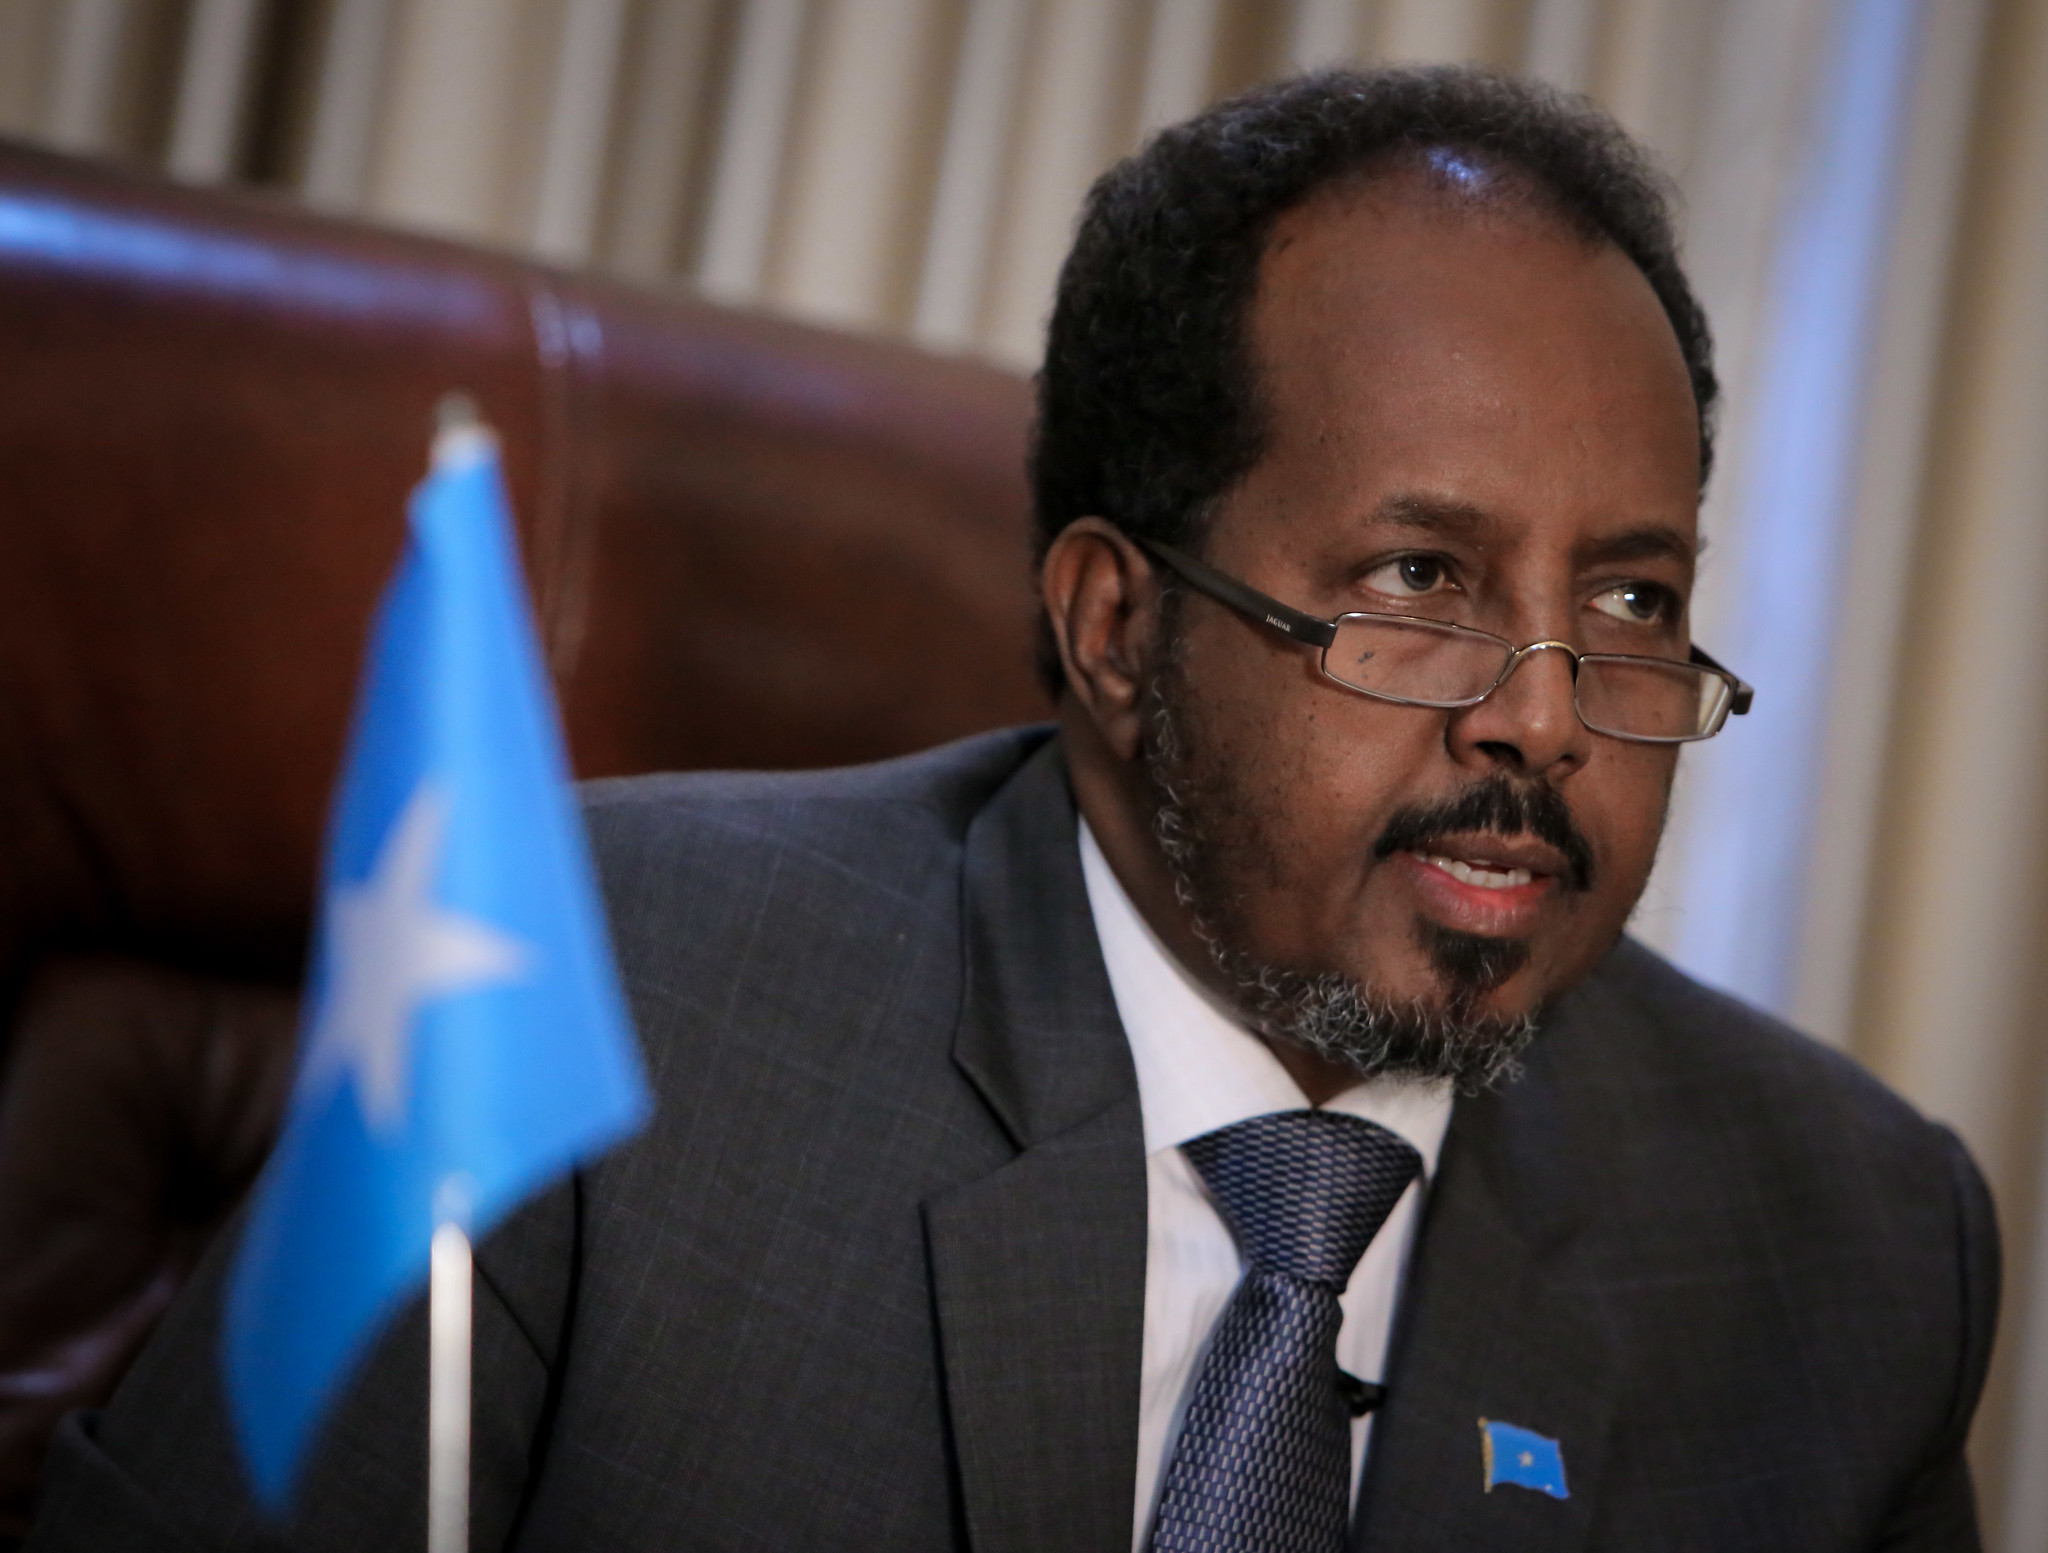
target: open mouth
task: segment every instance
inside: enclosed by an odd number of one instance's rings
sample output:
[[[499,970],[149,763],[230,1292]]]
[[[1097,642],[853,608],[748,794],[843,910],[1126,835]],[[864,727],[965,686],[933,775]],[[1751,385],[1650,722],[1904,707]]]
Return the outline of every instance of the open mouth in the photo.
[[[1376,860],[1405,854],[1417,869],[1461,892],[1555,890],[1561,893],[1583,893],[1591,887],[1595,867],[1589,843],[1579,831],[1563,798],[1546,785],[1513,782],[1500,774],[1478,782],[1450,799],[1403,809],[1391,817],[1372,848]]]
[[[1530,868],[1516,866],[1502,867],[1470,863],[1452,857],[1426,853],[1417,853],[1421,861],[1441,870],[1460,882],[1476,888],[1492,890],[1508,890],[1531,884],[1537,876]]]
[[[1503,836],[1481,833],[1461,836],[1440,836],[1394,854],[1425,916],[1444,929],[1478,936],[1516,938],[1532,933],[1558,902],[1572,866],[1558,850],[1531,836]]]
[[[1467,887],[1480,890],[1509,891],[1571,878],[1575,868],[1564,852],[1533,834],[1504,834],[1488,831],[1470,831],[1462,833],[1442,833],[1419,840],[1401,850],[1405,855]]]

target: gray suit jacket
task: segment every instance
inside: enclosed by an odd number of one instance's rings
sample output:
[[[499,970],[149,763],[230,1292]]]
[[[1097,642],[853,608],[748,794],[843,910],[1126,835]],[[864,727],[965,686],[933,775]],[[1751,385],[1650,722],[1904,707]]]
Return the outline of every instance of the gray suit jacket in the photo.
[[[1119,1550],[1130,1542],[1145,1266],[1145,1180],[1135,1079],[1088,914],[1063,764],[1043,732],[1021,730],[880,767],[812,775],[671,777],[599,784],[588,809],[623,970],[660,1101],[645,1135],[514,1215],[479,1250],[474,1519],[477,1548]],[[1986,1366],[1997,1278],[1991,1206],[1963,1150],[1852,1065],[1624,943],[1550,1018],[1519,1083],[1457,1105],[1413,1263],[1361,1500],[1359,1541],[1371,1549],[1965,1549],[1977,1540],[1962,1445]],[[395,1549],[417,1546],[423,1521],[423,1321],[415,1305],[385,1337],[329,1424],[291,1525],[272,1528],[250,1508],[223,1427],[216,1353],[220,1249],[103,1415],[69,1421],[50,1465],[37,1549]],[[1561,1441],[1571,1497],[1483,1486],[1480,1417],[1514,1422]]]

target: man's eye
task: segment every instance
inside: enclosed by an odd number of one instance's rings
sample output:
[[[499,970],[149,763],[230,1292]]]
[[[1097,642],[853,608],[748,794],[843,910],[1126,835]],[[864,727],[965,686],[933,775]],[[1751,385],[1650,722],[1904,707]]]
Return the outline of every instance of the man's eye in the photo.
[[[1441,558],[1425,555],[1409,555],[1384,563],[1368,574],[1364,581],[1380,592],[1405,597],[1419,596],[1439,591],[1448,581],[1446,564]]]
[[[1673,590],[1661,584],[1637,580],[1611,588],[1593,598],[1592,607],[1616,619],[1631,623],[1665,624],[1676,620],[1679,600]]]

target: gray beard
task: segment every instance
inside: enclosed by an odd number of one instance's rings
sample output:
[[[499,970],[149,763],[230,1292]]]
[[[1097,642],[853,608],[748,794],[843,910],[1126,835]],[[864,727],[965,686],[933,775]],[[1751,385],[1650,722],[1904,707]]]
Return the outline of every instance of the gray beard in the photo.
[[[1447,1082],[1467,1094],[1512,1081],[1520,1073],[1519,1056],[1536,1032],[1534,1016],[1486,1013],[1478,1001],[1521,963],[1512,946],[1492,965],[1461,936],[1434,934],[1429,924],[1417,923],[1418,939],[1449,989],[1441,1002],[1393,1000],[1339,972],[1296,969],[1267,962],[1245,948],[1233,927],[1237,899],[1228,853],[1215,822],[1220,812],[1247,813],[1225,781],[1199,778],[1183,717],[1178,653],[1172,647],[1148,686],[1143,761],[1154,800],[1153,831],[1177,895],[1238,1007],[1262,1035],[1308,1050],[1361,1076]],[[1170,609],[1160,627],[1170,642],[1176,635]],[[1236,845],[1239,852],[1258,844],[1251,838]]]

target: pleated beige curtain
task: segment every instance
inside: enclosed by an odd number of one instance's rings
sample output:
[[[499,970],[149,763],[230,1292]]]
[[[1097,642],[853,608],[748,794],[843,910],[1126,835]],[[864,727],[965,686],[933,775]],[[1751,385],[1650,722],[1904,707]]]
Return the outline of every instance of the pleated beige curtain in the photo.
[[[326,209],[480,241],[1029,369],[1078,202],[1093,175],[1152,129],[1236,88],[1290,69],[1346,60],[1481,60],[1592,93],[1651,146],[1684,192],[1689,263],[1714,319],[1730,410],[1707,528],[1730,540],[1699,601],[1703,637],[1735,617],[1749,568],[1770,563],[1767,519],[1738,510],[1753,406],[1773,351],[1772,272],[1797,195],[1794,177],[1840,51],[1842,0],[0,0],[0,132],[151,165],[188,180],[267,184]],[[1813,730],[1820,770],[1787,1012],[1963,1132],[1995,1185],[2008,1241],[2007,1303],[1994,1379],[1974,1444],[1993,1548],[2036,1553],[2048,1538],[2048,1039],[2048,387],[2048,0],[1921,0],[1853,445],[1826,711]],[[1682,799],[1665,865],[1637,925],[1654,942],[1673,942],[1674,881],[1714,845]]]

